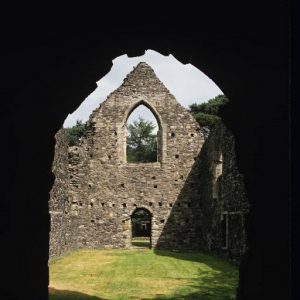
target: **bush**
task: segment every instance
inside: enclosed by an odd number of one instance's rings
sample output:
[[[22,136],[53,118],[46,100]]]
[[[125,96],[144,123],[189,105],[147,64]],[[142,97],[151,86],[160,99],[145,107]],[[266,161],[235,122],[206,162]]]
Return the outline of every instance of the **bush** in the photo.
[[[74,126],[70,128],[66,128],[66,130],[68,134],[68,140],[69,146],[73,146],[78,145],[82,137],[86,136],[87,130],[87,124],[82,122],[81,120],[77,120],[75,125]]]
[[[194,116],[196,120],[200,125],[201,126],[206,126],[210,128],[220,120],[220,117],[213,115],[200,112],[194,115]]]
[[[206,126],[210,128],[217,122],[221,119],[220,116],[221,109],[228,101],[227,97],[226,96],[221,94],[211,99],[204,103],[198,104],[194,103],[189,106],[191,112],[197,121],[201,126]]]

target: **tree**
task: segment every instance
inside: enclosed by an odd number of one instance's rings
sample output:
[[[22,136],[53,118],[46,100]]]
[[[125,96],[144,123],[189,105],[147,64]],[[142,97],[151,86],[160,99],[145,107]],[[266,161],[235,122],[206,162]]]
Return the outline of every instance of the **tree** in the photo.
[[[127,138],[127,162],[140,162],[144,163],[157,161],[157,139],[156,135],[152,133],[156,126],[153,122],[144,120],[143,118],[139,117],[140,118],[127,126],[128,133]]]
[[[217,122],[220,120],[220,115],[221,109],[228,101],[227,97],[225,95],[221,94],[204,103],[198,104],[194,103],[189,106],[190,110],[190,111],[194,116],[198,123],[202,126],[206,126],[210,128]]]
[[[199,112],[195,114],[194,113],[194,117],[198,123],[202,126],[206,126],[210,128],[215,124],[216,124],[216,122],[220,120],[220,117],[213,115],[200,112]]]
[[[74,126],[70,128],[66,128],[66,130],[68,134],[69,146],[71,146],[78,145],[81,138],[82,137],[86,135],[87,131],[87,124],[82,122],[81,120],[77,120],[75,125]]]

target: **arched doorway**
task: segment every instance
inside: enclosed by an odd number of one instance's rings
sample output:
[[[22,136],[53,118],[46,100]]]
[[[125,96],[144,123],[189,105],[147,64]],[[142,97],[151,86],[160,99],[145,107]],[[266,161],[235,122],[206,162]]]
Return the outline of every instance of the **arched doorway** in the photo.
[[[152,216],[150,212],[146,209],[144,208],[138,208],[132,213],[131,218],[131,242],[132,246],[138,247],[142,247],[151,248],[152,246],[151,238],[152,232]]]

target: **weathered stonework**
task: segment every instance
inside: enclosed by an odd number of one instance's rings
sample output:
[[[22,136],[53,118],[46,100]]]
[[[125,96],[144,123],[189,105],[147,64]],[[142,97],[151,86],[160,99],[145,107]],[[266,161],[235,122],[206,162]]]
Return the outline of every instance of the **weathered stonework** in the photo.
[[[79,145],[67,148],[59,147],[65,154],[56,154],[54,164],[65,164],[59,173],[53,168],[56,178],[50,201],[56,211],[64,211],[63,217],[52,217],[51,237],[50,244],[54,242],[61,243],[58,237],[69,235],[64,250],[84,247],[93,248],[131,248],[131,216],[137,208],[146,208],[151,214],[151,233],[152,247],[170,249],[201,249],[211,251],[217,251],[224,248],[221,242],[221,215],[227,212],[232,220],[233,213],[243,215],[247,209],[242,178],[236,169],[233,138],[222,125],[216,126],[207,139],[199,125],[188,111],[182,107],[159,80],[152,69],[146,63],[140,63],[125,79],[122,85],[109,96],[92,114],[88,122],[88,132]],[[154,163],[136,164],[126,162],[126,135],[125,126],[130,113],[141,104],[147,106],[155,116],[159,125],[158,138],[158,161]],[[242,222],[228,231],[225,253],[230,253],[238,259],[245,249],[245,237]],[[62,252],[50,245],[53,256]],[[67,203],[63,208],[54,203],[58,202]],[[59,189],[63,189],[63,196],[57,196]],[[65,167],[68,152],[68,168]],[[59,228],[65,233],[60,235]],[[222,164],[216,161],[221,158]],[[61,219],[65,221],[58,225]]]
[[[210,251],[225,254],[234,262],[239,262],[246,249],[246,237],[244,224],[246,215],[249,211],[249,206],[246,195],[243,177],[239,172],[237,168],[235,145],[234,138],[231,132],[226,128],[222,122],[218,122],[214,127],[204,145],[201,151],[199,158],[200,163],[199,168],[199,187],[201,191],[201,206],[204,212],[203,216],[202,231],[204,241],[203,245]]]
[[[88,123],[89,129],[87,136],[82,142],[81,147],[73,147],[69,149],[70,161],[70,173],[73,177],[71,181],[70,198],[72,205],[71,214],[77,216],[78,228],[76,243],[80,247],[106,247],[110,248],[131,247],[131,215],[137,208],[144,207],[152,214],[152,246],[155,247],[170,213],[179,195],[204,141],[199,125],[194,119],[176,100],[159,80],[148,65],[141,63],[128,75],[123,84],[102,103],[100,107],[93,112]],[[125,124],[131,112],[140,104],[144,104],[152,111],[156,118],[159,126],[158,139],[158,162],[141,164],[126,163],[126,137]]]
[[[50,193],[49,210],[51,218],[51,228],[49,254],[50,258],[57,256],[70,249],[72,241],[72,223],[68,215],[69,208],[68,193],[69,182],[68,149],[68,137],[64,129],[60,129],[55,136],[56,143],[55,148],[55,154],[52,169],[52,171],[55,175],[55,181]]]

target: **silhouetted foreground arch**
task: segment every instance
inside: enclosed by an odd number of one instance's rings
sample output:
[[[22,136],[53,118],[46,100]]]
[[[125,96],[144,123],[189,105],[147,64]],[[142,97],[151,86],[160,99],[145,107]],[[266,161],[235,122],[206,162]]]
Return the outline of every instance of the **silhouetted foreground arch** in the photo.
[[[218,84],[231,101],[224,111],[224,122],[235,134],[240,171],[245,175],[245,182],[252,212],[248,222],[249,251],[240,267],[239,299],[288,299],[290,274],[289,267],[289,217],[288,184],[289,180],[288,165],[288,138],[287,21],[287,10],[281,1],[272,1],[272,9],[259,1],[254,1],[245,15],[227,4],[227,10],[220,9],[220,15],[213,16],[214,22],[209,21],[202,16],[191,16],[187,22],[174,22],[174,27],[165,26],[157,19],[157,25],[132,26],[120,21],[118,29],[111,30],[98,22],[97,28],[105,28],[107,35],[100,31],[87,36],[91,29],[84,31],[81,26],[81,33],[66,33],[60,28],[49,28],[48,32],[56,32],[57,36],[43,34],[44,40],[30,30],[25,31],[26,21],[11,38],[2,37],[3,72],[6,76],[1,83],[5,87],[2,100],[4,114],[2,140],[7,142],[4,151],[2,173],[6,175],[2,182],[4,197],[1,209],[1,274],[1,293],[4,299],[47,299],[48,289],[48,248],[49,216],[47,202],[53,179],[51,169],[54,147],[54,135],[61,126],[68,113],[74,110],[96,87],[95,82],[109,71],[112,59],[124,53],[133,56],[141,55],[145,49],[153,49],[165,55],[171,53],[179,60],[185,63],[189,62],[198,67]],[[20,135],[20,123],[24,134]],[[175,14],[176,10],[172,10],[171,17]]]

